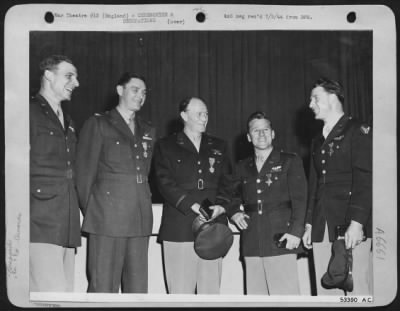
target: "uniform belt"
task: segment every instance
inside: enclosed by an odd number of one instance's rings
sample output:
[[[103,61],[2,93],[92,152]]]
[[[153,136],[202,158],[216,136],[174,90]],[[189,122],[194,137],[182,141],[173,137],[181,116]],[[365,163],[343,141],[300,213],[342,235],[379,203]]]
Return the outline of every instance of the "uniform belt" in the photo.
[[[207,189],[215,189],[217,188],[217,184],[212,182],[205,181],[205,180],[200,178],[196,181],[191,181],[193,182],[179,184],[179,186],[186,190],[192,190],[196,189],[200,190]]]
[[[261,215],[263,211],[263,208],[265,208],[265,203],[264,205],[261,201],[260,203],[247,204],[243,204],[244,210],[246,212],[257,212]]]
[[[324,184],[342,182],[351,182],[352,178],[352,174],[350,173],[343,173],[341,174],[323,174],[319,177],[318,182],[320,184]]]
[[[267,210],[267,205],[268,207],[269,203],[263,202],[258,202],[260,203],[244,204],[243,203],[244,211],[247,212],[257,212],[260,214]],[[289,208],[291,207],[291,203],[289,202],[284,202],[279,204],[279,208]]]
[[[148,181],[148,177],[146,175],[138,174],[116,174],[104,173],[100,173],[97,178],[100,179],[128,182],[135,182],[139,184],[144,183]]]

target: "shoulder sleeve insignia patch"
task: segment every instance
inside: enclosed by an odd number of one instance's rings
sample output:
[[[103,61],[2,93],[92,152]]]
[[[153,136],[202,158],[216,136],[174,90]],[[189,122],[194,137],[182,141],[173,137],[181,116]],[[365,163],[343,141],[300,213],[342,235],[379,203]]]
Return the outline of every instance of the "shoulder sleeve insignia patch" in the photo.
[[[367,134],[370,132],[371,127],[366,125],[362,125],[360,128],[361,132],[366,135]]]

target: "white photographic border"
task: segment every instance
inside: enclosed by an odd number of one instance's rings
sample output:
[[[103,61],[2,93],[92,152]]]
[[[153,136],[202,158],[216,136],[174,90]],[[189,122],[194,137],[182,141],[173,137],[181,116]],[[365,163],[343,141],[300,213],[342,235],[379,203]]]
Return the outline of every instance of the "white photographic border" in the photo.
[[[7,289],[9,301],[20,307],[196,307],[257,307],[352,306],[378,306],[387,305],[395,298],[397,291],[397,168],[396,145],[396,35],[394,14],[388,7],[381,5],[282,6],[274,5],[228,5],[222,4],[108,5],[27,4],[11,7],[6,15],[4,44],[5,84],[5,121],[6,249]],[[75,293],[29,293],[29,113],[29,32],[34,31],[161,31],[255,30],[373,30],[373,108],[374,123],[373,136],[373,211],[374,297],[358,297],[358,301],[342,302],[337,297],[319,296],[261,296],[207,295],[99,294]],[[354,23],[347,22],[348,12],[355,12],[357,17]],[[51,12],[55,20],[51,23],[45,22],[46,12]],[[205,18],[204,22],[196,21],[198,14]]]

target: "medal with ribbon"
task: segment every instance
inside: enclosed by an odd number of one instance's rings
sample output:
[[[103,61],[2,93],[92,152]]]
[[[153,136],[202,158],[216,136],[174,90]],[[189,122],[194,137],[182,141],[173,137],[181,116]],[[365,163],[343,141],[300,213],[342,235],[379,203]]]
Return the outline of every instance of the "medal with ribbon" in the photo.
[[[330,155],[331,157],[334,152],[334,148],[333,150],[334,143],[332,142],[328,144],[329,148],[330,148],[328,152],[329,153],[329,157]]]
[[[211,157],[209,159],[210,168],[209,169],[210,173],[214,173],[215,172],[215,168],[213,167],[215,163],[215,158]]]
[[[148,154],[147,152],[148,146],[147,142],[145,141],[143,141],[142,144],[144,150],[143,153],[144,158],[147,158]]]

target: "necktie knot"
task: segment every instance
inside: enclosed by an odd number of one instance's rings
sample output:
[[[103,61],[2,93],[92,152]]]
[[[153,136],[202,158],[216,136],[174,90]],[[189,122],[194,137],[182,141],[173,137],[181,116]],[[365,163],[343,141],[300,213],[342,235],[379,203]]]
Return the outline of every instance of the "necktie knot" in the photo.
[[[326,124],[323,128],[323,135],[325,139],[326,139],[329,134],[331,130],[332,129],[328,126]]]
[[[129,123],[128,125],[133,135],[135,134],[135,125],[134,118],[132,115],[129,119]]]
[[[62,107],[59,107],[56,112],[56,114],[62,125],[64,128],[64,123],[63,114],[61,108]]]
[[[262,168],[267,157],[264,155],[256,155],[256,165],[258,172],[261,171]]]

